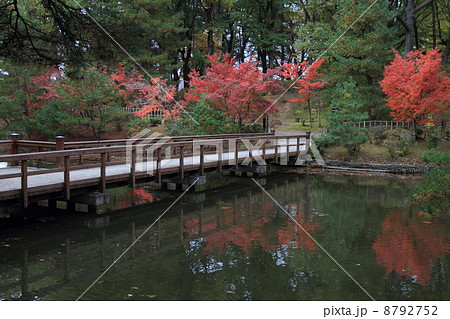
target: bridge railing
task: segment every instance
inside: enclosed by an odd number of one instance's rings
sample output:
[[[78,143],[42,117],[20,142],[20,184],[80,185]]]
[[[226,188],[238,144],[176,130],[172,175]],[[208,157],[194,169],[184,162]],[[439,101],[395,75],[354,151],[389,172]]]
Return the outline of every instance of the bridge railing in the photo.
[[[154,176],[157,183],[161,182],[162,174],[177,174],[183,180],[185,171],[198,170],[199,174],[204,174],[206,168],[215,168],[221,173],[223,166],[237,166],[245,160],[238,152],[246,151],[250,160],[250,167],[256,159],[255,155],[256,147],[259,143],[258,152],[264,161],[270,158],[275,163],[279,163],[281,156],[299,155],[303,145],[309,146],[310,133],[286,136],[278,136],[265,134],[255,135],[241,135],[233,137],[215,139],[211,136],[189,137],[190,141],[186,141],[154,139],[149,143],[141,144],[138,139],[135,144],[97,147],[27,153],[4,155],[0,155],[0,162],[6,162],[20,165],[20,173],[0,174],[0,181],[20,177],[21,184],[20,195],[24,207],[28,207],[29,188],[28,183],[28,177],[32,176],[52,173],[63,172],[63,178],[62,189],[65,200],[70,200],[71,185],[85,185],[88,181],[99,186],[101,192],[105,192],[108,178],[106,172],[106,166],[129,164],[129,173],[119,176],[109,176],[110,180],[121,178],[122,180],[127,179],[133,188],[136,184],[136,178]],[[100,177],[71,181],[70,176],[70,171],[100,167]],[[62,167],[38,170],[28,170],[29,162],[34,161],[40,162],[45,160],[54,160],[58,163],[62,163]],[[138,170],[139,163],[147,163],[149,155],[153,156],[156,152],[156,156],[152,163],[152,174]],[[162,161],[167,158],[171,160],[178,159],[177,166],[164,168]],[[80,163],[80,158],[90,156],[95,158],[92,164]],[[186,164],[184,159],[192,156],[192,164]],[[217,155],[217,160],[207,159],[207,155]],[[228,158],[224,157],[224,153],[228,153]],[[47,186],[41,186],[43,191]]]
[[[0,140],[0,149],[3,149],[0,154],[15,154],[27,152],[42,152],[52,150],[59,150],[76,149],[98,147],[106,147],[111,146],[126,145],[130,143],[130,141],[134,143],[142,143],[140,142],[152,143],[147,139],[144,138],[118,139],[91,141],[66,141],[65,136],[56,136],[54,141],[45,141],[23,140],[19,139],[19,134],[14,133],[10,135],[10,140]],[[198,139],[221,139],[243,137],[248,138],[273,136],[273,133],[249,133],[247,134],[232,134],[210,135],[175,136],[170,138],[171,141],[192,141]],[[80,154],[79,161],[80,165],[84,163],[85,157]],[[36,164],[38,168],[42,167],[42,161],[38,160]],[[56,167],[61,167],[63,163],[58,160],[56,162]],[[154,140],[158,140],[156,137]]]

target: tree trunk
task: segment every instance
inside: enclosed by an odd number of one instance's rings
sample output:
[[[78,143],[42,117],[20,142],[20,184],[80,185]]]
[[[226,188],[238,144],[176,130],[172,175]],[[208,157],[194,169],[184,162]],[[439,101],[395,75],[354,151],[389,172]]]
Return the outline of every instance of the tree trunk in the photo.
[[[308,99],[307,102],[309,114],[310,128],[312,128],[312,112],[310,103],[310,99]]]
[[[267,73],[268,66],[267,63],[267,55],[265,50],[260,50],[258,51],[260,62],[261,60],[262,71],[263,73]]]
[[[404,55],[406,56],[413,49],[414,37],[414,20],[415,22],[414,16],[415,14],[425,8],[429,5],[433,3],[434,0],[426,0],[416,7],[413,0],[408,0],[406,11],[406,21],[403,21],[400,17],[399,20],[403,25],[405,29],[405,44]]]
[[[188,85],[189,79],[190,68],[189,64],[191,56],[191,48],[189,47],[186,49],[184,49],[180,52],[182,53],[183,69],[183,79],[185,83],[185,87],[189,86]]]
[[[447,66],[448,59],[450,48],[450,29],[449,27],[447,40],[445,44],[446,44],[446,48],[443,57],[443,62],[442,64],[444,68]]]
[[[405,32],[405,42],[404,53],[405,57],[410,51],[412,51],[414,39],[414,17],[415,9],[414,0],[408,0],[406,11]]]
[[[208,49],[207,54],[210,55],[214,54],[214,39],[213,37],[214,35],[212,30],[209,30],[208,33]]]
[[[435,48],[437,43],[436,40],[436,12],[435,3],[433,3],[432,6],[432,36],[433,48]]]

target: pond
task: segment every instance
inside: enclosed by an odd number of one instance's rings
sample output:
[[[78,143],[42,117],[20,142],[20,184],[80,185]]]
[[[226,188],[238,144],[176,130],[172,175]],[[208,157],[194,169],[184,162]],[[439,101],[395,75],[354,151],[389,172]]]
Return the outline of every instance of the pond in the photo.
[[[429,218],[419,213],[406,198],[417,181],[409,178],[358,176],[335,174],[309,174],[290,172],[277,174],[261,181],[269,196],[249,178],[234,178],[229,185],[184,197],[176,204],[83,296],[82,300],[370,300],[369,294],[377,300],[450,300],[450,267],[449,220],[444,218]],[[145,184],[133,189],[125,187],[112,190],[115,212],[99,215],[77,212],[58,211],[54,212],[38,211],[32,216],[17,215],[2,222],[0,237],[0,300],[76,300],[125,249],[165,211],[180,193],[156,191]],[[351,279],[349,274],[366,290],[368,295]],[[283,208],[278,207],[270,196],[277,200]],[[335,263],[321,247],[334,258]]]

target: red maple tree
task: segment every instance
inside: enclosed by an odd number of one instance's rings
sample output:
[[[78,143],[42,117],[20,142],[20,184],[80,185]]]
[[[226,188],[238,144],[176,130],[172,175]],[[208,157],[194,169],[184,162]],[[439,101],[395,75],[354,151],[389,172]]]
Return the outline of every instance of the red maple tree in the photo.
[[[239,131],[241,132],[243,121],[254,120],[268,108],[273,101],[265,96],[268,93],[279,93],[282,89],[281,85],[276,81],[270,79],[270,77],[276,74],[277,70],[268,70],[267,73],[262,73],[258,67],[258,63],[253,61],[254,56],[250,57],[248,61],[238,64],[235,59],[227,55],[221,60],[218,55],[207,56],[211,65],[207,68],[204,76],[201,76],[198,71],[193,70],[189,84],[191,88],[189,92],[185,93],[185,97],[187,101],[198,101],[203,98],[208,99],[212,104],[215,107],[233,120],[238,123]],[[267,112],[272,113],[277,111],[276,107],[271,107]]]
[[[440,72],[442,55],[437,49],[433,49],[424,54],[420,50],[410,52],[406,58],[401,57],[395,50],[395,57],[391,64],[385,67],[384,79],[380,83],[382,90],[387,96],[387,104],[391,110],[391,114],[395,120],[423,124],[432,120],[431,115],[437,114],[442,118],[444,112],[448,110],[448,105],[450,101],[450,78],[444,74],[444,70]]]
[[[310,101],[312,93],[327,84],[329,82],[318,80],[318,78],[323,75],[318,73],[318,70],[322,64],[326,60],[320,59],[310,64],[306,61],[299,64],[291,63],[285,64],[280,67],[280,71],[282,76],[286,78],[290,78],[295,80],[294,88],[296,88],[301,97],[299,98],[291,99],[290,102],[298,102],[302,105],[307,104],[309,112],[310,120],[310,124],[312,128],[312,118]]]
[[[119,91],[119,94],[123,96],[127,107],[136,108],[135,115],[140,117],[144,117],[151,112],[161,111],[164,118],[170,117],[174,118],[180,115],[184,107],[183,101],[176,101],[175,97],[177,93],[175,85],[168,85],[166,80],[159,77],[152,78],[150,81],[146,81],[143,75],[136,71],[129,74],[126,73],[123,64],[119,64],[111,78],[116,83],[116,87]]]
[[[63,69],[57,69],[54,67],[48,67],[46,72],[30,79],[33,84],[38,91],[38,94],[36,94],[35,99],[39,100],[39,103],[35,102],[36,103],[31,103],[32,107],[37,108],[42,108],[43,105],[47,103],[51,100],[59,97],[55,85],[56,81],[60,80],[63,73]]]

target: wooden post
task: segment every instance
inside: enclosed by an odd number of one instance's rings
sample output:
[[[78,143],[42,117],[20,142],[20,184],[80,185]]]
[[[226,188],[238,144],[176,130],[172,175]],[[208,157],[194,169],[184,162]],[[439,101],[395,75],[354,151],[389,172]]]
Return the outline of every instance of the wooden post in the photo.
[[[100,184],[101,192],[104,193],[106,192],[106,153],[101,153],[101,161],[100,180]]]
[[[179,173],[179,177],[182,181],[184,178],[184,146],[180,146],[180,158]]]
[[[274,162],[276,164],[278,164],[278,139],[274,139],[275,143],[275,147]]]
[[[157,155],[156,170],[156,181],[158,184],[161,183],[161,148],[158,148],[156,151]]]
[[[70,162],[69,164],[70,157],[68,156],[64,156],[64,194],[65,200],[69,201],[70,199]]]
[[[300,153],[300,137],[297,137],[296,142],[297,140],[296,153],[296,158],[298,158]]]
[[[131,154],[131,160],[130,179],[130,186],[133,188],[135,188],[136,182],[136,149],[132,149]]]
[[[20,135],[16,133],[12,133],[11,135],[10,133],[10,139],[12,142],[10,148],[10,153],[13,154],[18,154],[19,150],[18,140],[19,140]],[[16,166],[19,165],[18,161],[14,161],[10,163],[12,166]]]
[[[80,153],[78,163],[79,165],[83,165],[84,163],[84,156],[81,154]]]
[[[21,160],[21,187],[22,199],[23,207],[26,208],[28,207],[28,183],[27,160]]]
[[[263,145],[263,153],[262,157],[265,163],[266,159],[266,147],[267,141],[265,138]]]
[[[238,152],[239,139],[237,138],[235,142],[235,169],[238,169],[238,165],[239,165],[238,159],[239,151]]]
[[[40,158],[39,158],[37,162],[37,168],[41,168],[42,164],[42,162]],[[37,152],[41,152],[42,150],[43,149],[39,146],[38,148],[37,146]]]
[[[310,131],[306,131],[306,140],[305,144],[306,144],[305,148],[306,152],[308,152],[311,142],[310,144],[311,134],[311,132]]]
[[[204,175],[204,145],[200,145],[200,168],[199,173],[200,175]]]
[[[217,147],[220,147],[218,151],[218,172],[221,173],[222,171],[222,166],[223,150],[223,146],[222,142],[219,146],[218,144]]]
[[[20,135],[16,133],[11,133],[10,135],[10,139],[12,142],[10,148],[10,153],[13,154],[18,154],[18,150],[19,146],[18,147],[18,142]]]
[[[64,150],[64,143],[65,137],[63,136],[57,136],[55,137],[56,141],[56,151]],[[62,159],[63,158],[60,157],[56,158],[56,167],[58,167],[58,168],[62,166]]]

